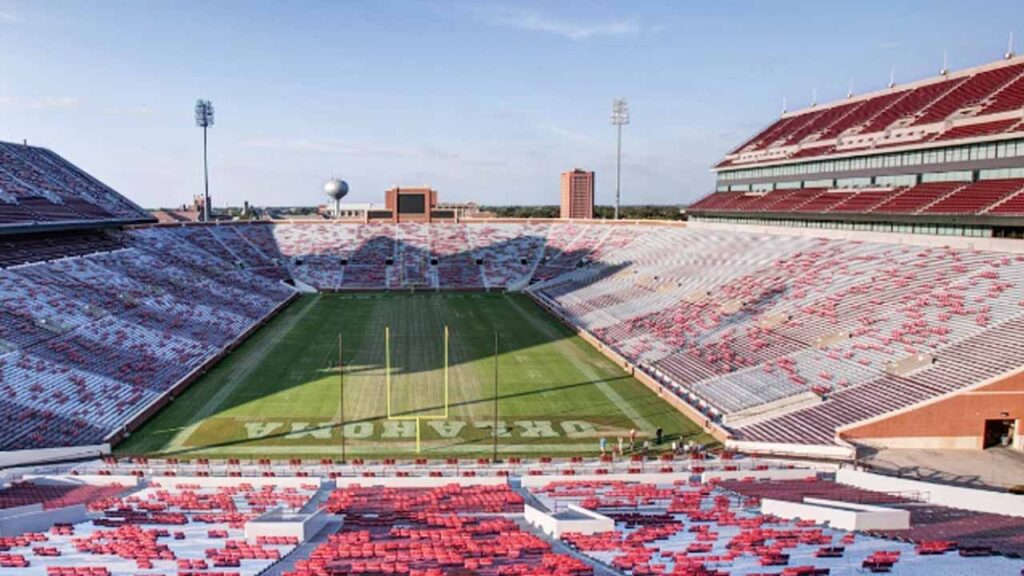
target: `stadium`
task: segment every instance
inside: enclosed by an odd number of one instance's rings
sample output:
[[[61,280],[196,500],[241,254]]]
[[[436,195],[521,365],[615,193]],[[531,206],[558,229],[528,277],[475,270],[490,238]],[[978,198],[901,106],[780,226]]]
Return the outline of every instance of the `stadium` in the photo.
[[[1024,574],[1024,59],[1009,52],[1003,59],[780,114],[714,165],[716,187],[686,209],[686,221],[595,219],[591,188],[586,218],[504,218],[446,208],[429,188],[393,187],[382,206],[343,216],[344,182],[328,181],[332,216],[247,220],[158,218],[56,149],[0,141],[0,574],[32,576],[208,576],[463,575],[625,575]]]

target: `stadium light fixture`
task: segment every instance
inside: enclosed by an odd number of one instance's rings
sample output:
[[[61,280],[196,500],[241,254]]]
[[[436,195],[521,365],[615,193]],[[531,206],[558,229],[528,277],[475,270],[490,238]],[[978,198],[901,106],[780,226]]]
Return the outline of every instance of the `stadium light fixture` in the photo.
[[[203,152],[204,174],[204,197],[203,220],[208,222],[210,218],[211,209],[210,205],[211,201],[209,191],[208,164],[207,143],[207,129],[214,124],[214,109],[211,101],[200,99],[196,101],[195,110],[195,118],[196,126],[203,128]]]
[[[620,210],[621,175],[622,126],[629,124],[630,118],[628,103],[625,98],[615,98],[612,103],[611,124],[617,127],[617,151],[616,174],[616,192],[614,212],[614,219],[618,221]]]

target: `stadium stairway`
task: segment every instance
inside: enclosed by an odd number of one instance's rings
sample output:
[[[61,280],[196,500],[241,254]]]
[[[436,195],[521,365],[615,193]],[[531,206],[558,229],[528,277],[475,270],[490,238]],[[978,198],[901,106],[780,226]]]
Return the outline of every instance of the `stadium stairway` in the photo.
[[[326,542],[330,536],[338,532],[342,527],[344,523],[343,517],[336,515],[330,515],[328,520],[320,531],[311,538],[297,547],[273,565],[267,568],[260,576],[282,576],[287,573],[294,571],[298,561],[308,559],[316,548]],[[309,503],[312,504],[316,497]],[[321,495],[318,491],[317,497]]]
[[[514,522],[525,532],[533,534],[548,544],[554,553],[570,556],[593,567],[593,576],[624,576],[623,572],[617,570],[565,544],[562,540],[550,537],[525,520],[521,514],[513,518]],[[527,502],[536,501],[535,497],[523,488],[516,491],[521,494]]]
[[[336,482],[332,480],[322,482],[318,491],[316,492],[299,512],[302,514],[311,514],[323,507],[329,498],[332,491],[336,490]]]

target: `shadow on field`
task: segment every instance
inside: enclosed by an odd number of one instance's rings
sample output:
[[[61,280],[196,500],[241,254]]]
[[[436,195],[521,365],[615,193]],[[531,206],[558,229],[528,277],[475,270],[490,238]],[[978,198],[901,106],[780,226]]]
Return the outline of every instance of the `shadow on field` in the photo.
[[[510,356],[524,350],[539,348],[576,337],[576,333],[553,317],[525,295],[509,293],[449,292],[388,293],[360,293],[341,296],[325,295],[314,313],[331,316],[329,322],[307,317],[264,350],[258,333],[213,370],[230,370],[232,357],[243,363],[257,353],[259,365],[248,375],[244,375],[242,385],[217,404],[217,414],[328,378],[338,379],[337,333],[344,332],[345,384],[366,385],[376,379],[383,385],[385,377],[384,323],[391,327],[391,371],[394,385],[400,387],[411,377],[442,373],[445,361],[443,339],[445,323],[451,326],[448,364],[450,369],[493,357],[495,332],[499,337],[498,347],[502,365],[506,365]],[[435,316],[436,325],[421,323],[431,314],[416,310],[429,306],[443,306],[445,316]],[[185,391],[181,400],[186,401],[203,386],[210,374]],[[621,268],[608,266],[593,272],[598,278],[614,274]],[[298,327],[310,321],[320,323],[319,333]],[[289,312],[303,306],[302,300],[291,303]],[[282,314],[265,331],[287,319]],[[571,291],[565,287],[559,293]]]
[[[291,429],[278,433],[271,434],[258,438],[220,442],[180,449],[175,451],[161,452],[161,455],[170,457],[177,456],[183,456],[193,452],[201,452],[206,450],[264,442],[285,437],[291,434]],[[605,382],[609,383],[632,378],[624,375],[617,377],[580,382],[534,390],[498,395],[498,401],[539,395],[551,392],[558,392],[590,386]],[[479,399],[450,403],[449,407],[453,408],[484,404],[492,404],[495,400],[494,396]],[[340,422],[330,422],[304,429],[303,432],[313,432],[325,430],[336,430],[339,426]],[[385,414],[368,418],[364,418],[344,421],[346,425],[387,420]],[[406,412],[399,412],[394,416],[402,416],[430,410],[438,410],[443,409],[443,404]],[[476,441],[467,441],[460,444],[471,444]],[[519,444],[525,443],[519,440]]]
[[[574,338],[576,334],[531,300],[520,294],[484,292],[483,271],[490,269],[530,278],[530,283],[553,280],[544,290],[553,297],[568,294],[627,269],[629,262],[609,266],[588,261],[592,250],[574,247],[594,244],[567,238],[562,249],[548,243],[545,233],[532,232],[474,247],[472,242],[447,255],[442,242],[435,251],[396,239],[396,225],[373,225],[356,247],[329,255],[311,254],[284,256],[276,245],[261,247],[269,258],[291,265],[296,278],[335,277],[344,296],[331,296],[331,285],[307,315],[307,299],[298,299],[255,334],[137,431],[137,435],[163,436],[162,430],[186,425],[201,411],[201,418],[214,417],[246,404],[276,401],[271,398],[308,385],[338,378],[338,334],[343,332],[345,377],[372,383],[376,372],[384,382],[383,325],[392,326],[392,376],[404,377],[440,372],[444,365],[442,333],[446,323],[452,326],[449,369],[493,357],[494,335],[498,332],[502,367],[511,356],[510,370],[532,371],[533,356],[515,357],[516,353]],[[430,277],[451,279],[466,271],[479,275],[480,290],[448,291],[439,293],[428,286]],[[388,292],[344,290],[383,283],[391,259],[390,275],[405,287]],[[583,306],[570,312],[583,315],[591,310],[623,303],[615,293],[602,297],[599,306]],[[441,313],[415,310],[434,305]],[[593,384],[587,382],[560,386],[564,388]],[[460,284],[472,285],[475,280],[459,279]],[[198,227],[193,234],[209,233]],[[527,395],[545,392],[541,390],[518,394]]]

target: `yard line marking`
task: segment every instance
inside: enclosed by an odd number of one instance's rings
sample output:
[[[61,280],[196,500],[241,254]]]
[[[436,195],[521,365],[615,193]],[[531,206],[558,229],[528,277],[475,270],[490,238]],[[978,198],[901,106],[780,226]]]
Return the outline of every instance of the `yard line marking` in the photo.
[[[265,337],[257,343],[256,347],[247,351],[246,355],[238,362],[232,366],[227,376],[228,382],[190,418],[189,425],[180,431],[165,447],[167,451],[180,449],[184,443],[205,419],[215,412],[223,404],[257,367],[266,356],[267,352],[277,346],[284,337],[288,335],[297,323],[303,319],[316,302],[322,297],[318,294],[308,300],[304,306],[290,318],[272,328],[272,332],[266,333]]]
[[[560,348],[564,348],[567,355],[571,355],[578,360],[575,365],[589,380],[599,380],[595,385],[621,412],[629,418],[642,430],[654,430],[654,426],[650,422],[616,391],[584,360],[579,362],[578,353],[578,346],[590,346],[585,343],[579,344],[580,340],[570,340],[565,338],[554,329],[550,324],[538,321],[533,315],[524,310],[514,298],[510,298],[506,295],[507,299],[520,315],[532,325],[546,334]]]

